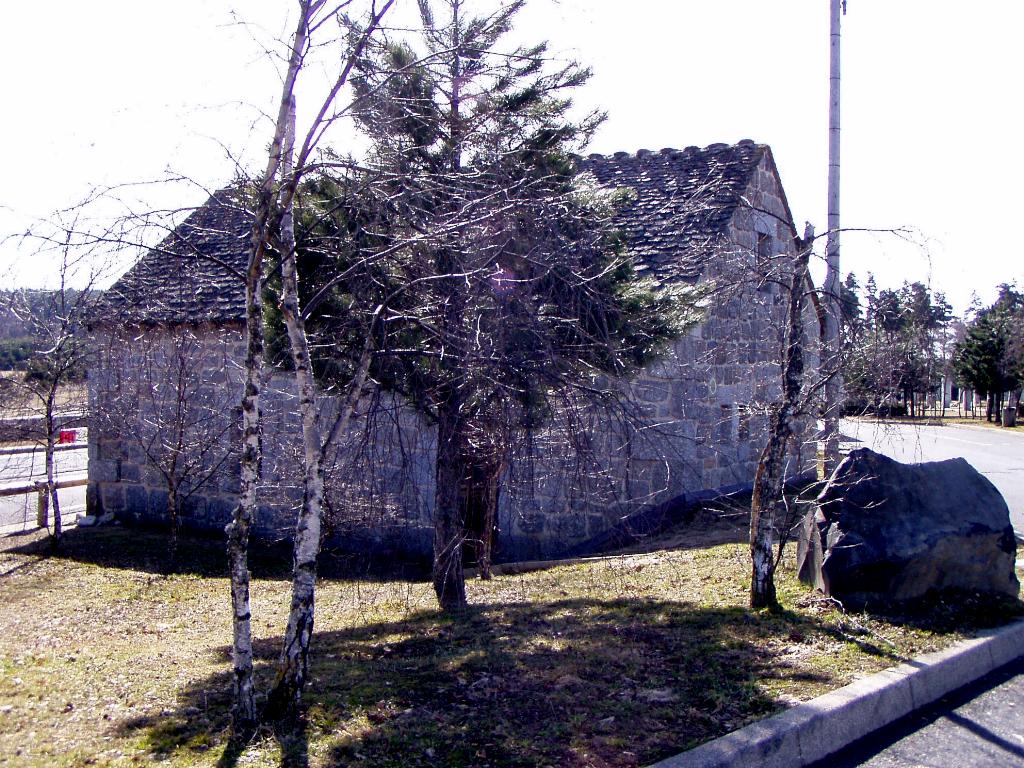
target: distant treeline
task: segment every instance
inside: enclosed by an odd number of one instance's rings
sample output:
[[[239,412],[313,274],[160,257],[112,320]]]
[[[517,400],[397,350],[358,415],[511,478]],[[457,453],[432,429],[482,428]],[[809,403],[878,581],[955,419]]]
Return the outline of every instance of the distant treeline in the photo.
[[[45,376],[46,361],[35,354],[49,348],[53,335],[51,331],[60,327],[60,317],[65,316],[75,316],[80,310],[81,292],[74,289],[61,291],[38,289],[0,290],[0,371],[25,371],[29,377]],[[76,366],[71,372],[70,380],[81,379],[85,373]]]
[[[1,338],[0,343],[0,371],[21,370],[25,368],[34,350],[38,348],[38,342],[30,338]]]
[[[46,327],[56,319],[60,312],[62,306],[74,306],[80,293],[74,289],[65,290],[62,295],[61,291],[40,289],[0,290],[0,340],[16,342],[24,342],[35,337],[40,327]]]

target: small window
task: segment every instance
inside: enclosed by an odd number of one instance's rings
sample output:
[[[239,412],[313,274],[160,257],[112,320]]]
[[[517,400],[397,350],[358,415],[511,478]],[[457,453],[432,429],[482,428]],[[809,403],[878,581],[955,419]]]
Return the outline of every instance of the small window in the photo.
[[[768,261],[772,255],[772,238],[770,234],[757,232],[757,255],[759,263],[764,263]]]

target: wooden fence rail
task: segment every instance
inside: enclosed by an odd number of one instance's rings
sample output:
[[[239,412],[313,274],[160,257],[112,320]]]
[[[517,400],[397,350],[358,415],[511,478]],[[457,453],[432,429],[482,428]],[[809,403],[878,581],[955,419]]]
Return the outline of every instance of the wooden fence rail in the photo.
[[[9,455],[17,455],[43,453],[45,450],[44,446],[38,445],[27,446],[7,447],[0,448],[0,456]],[[55,453],[80,450],[87,450],[88,445],[84,443],[73,443],[69,444],[57,444],[53,447]]]
[[[0,498],[19,495],[25,495],[33,493],[37,493],[37,525],[41,528],[49,526],[49,499],[48,486],[45,480],[36,480],[19,485],[0,488]],[[84,486],[88,484],[88,477],[55,481],[54,485],[57,490],[68,488]]]

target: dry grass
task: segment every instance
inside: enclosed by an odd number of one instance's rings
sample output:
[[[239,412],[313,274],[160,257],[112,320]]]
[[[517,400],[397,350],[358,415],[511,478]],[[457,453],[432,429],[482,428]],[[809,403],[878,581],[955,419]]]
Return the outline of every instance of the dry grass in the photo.
[[[1017,433],[1024,433],[1024,423],[1018,423],[1012,427],[1004,427],[994,422],[990,422],[983,418],[979,419],[975,418],[951,417],[946,417],[938,420],[938,423],[952,425],[976,426],[985,428],[996,429],[1006,432]]]
[[[240,752],[226,752],[230,620],[221,544],[186,540],[178,574],[163,576],[164,539],[157,534],[111,529],[72,531],[60,556],[48,557],[43,542],[20,536],[3,542],[0,564],[0,764],[26,766],[128,766],[156,763],[171,766],[635,766],[650,762],[913,656],[948,645],[982,624],[1004,622],[1014,610],[939,605],[929,619],[846,616],[784,575],[780,584],[785,610],[773,613],[746,610],[746,556],[741,544],[688,542],[689,549],[641,554],[472,583],[472,610],[456,620],[437,614],[428,585],[419,580],[324,578],[318,594],[318,624],[304,729],[285,738],[266,731]],[[254,562],[254,616],[263,685],[276,650],[288,602],[288,584],[279,559]]]
[[[869,423],[888,424],[886,423],[932,426],[971,426],[999,430],[1011,433],[1024,433],[1024,420],[1013,427],[1004,427],[992,421],[987,421],[983,414],[980,418],[976,417],[957,416],[954,412],[947,410],[946,416],[942,416],[939,412],[929,412],[923,416],[914,418],[906,417],[887,417],[879,419],[869,416],[846,417],[855,420]]]
[[[8,387],[2,394],[0,398],[0,418],[21,418],[44,415],[44,407],[39,399],[19,387]],[[80,411],[86,407],[88,395],[85,383],[75,383],[61,386],[57,393],[55,404],[55,412],[74,411]],[[20,372],[10,371],[0,371],[0,378],[16,376],[21,376]]]

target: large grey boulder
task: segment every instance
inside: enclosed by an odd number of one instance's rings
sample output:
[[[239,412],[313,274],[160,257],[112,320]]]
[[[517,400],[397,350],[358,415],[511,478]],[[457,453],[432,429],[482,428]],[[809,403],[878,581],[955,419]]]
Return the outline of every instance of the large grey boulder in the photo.
[[[857,449],[840,464],[817,499],[815,516],[807,522],[797,551],[801,578],[852,608],[907,602],[936,591],[955,589],[1016,597],[1020,588],[1014,571],[1016,544],[1007,506],[997,489],[964,459],[905,465],[866,449]]]

